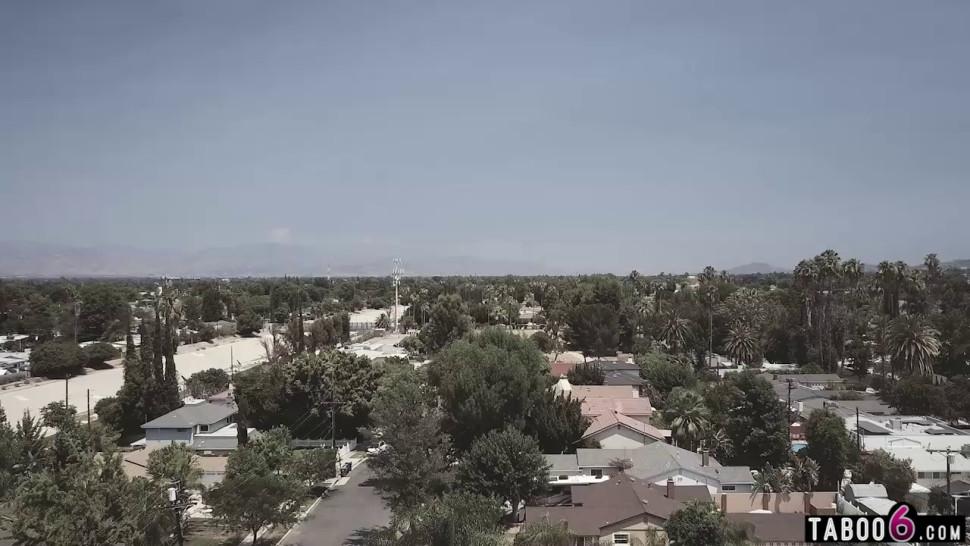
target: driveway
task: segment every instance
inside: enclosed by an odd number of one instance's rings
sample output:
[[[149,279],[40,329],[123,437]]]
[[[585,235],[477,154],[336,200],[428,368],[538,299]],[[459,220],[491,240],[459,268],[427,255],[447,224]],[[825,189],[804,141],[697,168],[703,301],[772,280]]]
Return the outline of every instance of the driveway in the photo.
[[[354,543],[354,538],[359,538],[358,531],[386,525],[390,522],[391,512],[386,509],[380,495],[373,485],[373,474],[365,462],[360,464],[352,473],[347,483],[330,492],[329,496],[319,502],[303,522],[293,529],[280,544],[288,546],[341,546]]]

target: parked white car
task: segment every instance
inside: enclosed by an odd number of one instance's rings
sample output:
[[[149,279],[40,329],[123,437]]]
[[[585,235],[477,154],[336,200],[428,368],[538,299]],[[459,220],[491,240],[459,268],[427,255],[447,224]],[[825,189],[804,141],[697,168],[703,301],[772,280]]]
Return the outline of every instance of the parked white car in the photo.
[[[390,447],[383,441],[380,441],[376,447],[372,447],[367,449],[366,451],[368,455],[373,455],[381,453]]]

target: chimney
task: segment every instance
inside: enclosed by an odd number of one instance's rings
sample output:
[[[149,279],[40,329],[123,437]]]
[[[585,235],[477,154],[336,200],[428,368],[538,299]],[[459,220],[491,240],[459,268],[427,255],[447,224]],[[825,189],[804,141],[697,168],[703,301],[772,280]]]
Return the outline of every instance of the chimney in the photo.
[[[802,493],[804,501],[804,512],[807,516],[812,513],[811,506],[811,493],[804,492]]]
[[[674,481],[672,477],[668,477],[666,484],[666,497],[673,499],[674,489]]]
[[[727,494],[726,494],[722,492],[721,495],[721,509],[722,513],[727,513]]]
[[[706,467],[710,465],[710,462],[709,451],[705,449],[701,451],[701,465],[702,467]]]

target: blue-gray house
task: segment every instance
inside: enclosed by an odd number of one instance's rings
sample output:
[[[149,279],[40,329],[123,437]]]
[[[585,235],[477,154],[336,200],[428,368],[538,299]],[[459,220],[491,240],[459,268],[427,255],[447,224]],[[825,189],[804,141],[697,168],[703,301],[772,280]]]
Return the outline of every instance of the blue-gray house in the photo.
[[[202,402],[183,406],[142,425],[145,435],[145,444],[148,448],[166,445],[174,442],[182,443],[199,450],[231,450],[236,448],[234,417],[238,408],[233,404]]]

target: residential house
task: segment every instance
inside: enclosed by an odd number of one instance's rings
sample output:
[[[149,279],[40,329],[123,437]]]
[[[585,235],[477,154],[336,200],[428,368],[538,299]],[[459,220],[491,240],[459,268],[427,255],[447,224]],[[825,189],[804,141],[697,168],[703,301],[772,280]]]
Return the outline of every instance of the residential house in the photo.
[[[581,439],[588,445],[592,441],[596,441],[601,448],[612,449],[632,449],[655,442],[668,442],[671,435],[671,431],[659,429],[649,424],[617,411],[593,415],[591,423]]]
[[[619,473],[616,461],[626,461],[629,468],[624,470],[624,474],[660,485],[670,479],[677,485],[706,485],[712,493],[729,492],[751,492],[754,482],[750,468],[745,466],[724,466],[707,454],[696,453],[662,442],[656,442],[634,449],[578,449],[575,454],[545,455],[550,465],[550,484],[586,483],[606,476],[611,477]]]
[[[0,374],[5,373],[17,373],[30,371],[29,352],[14,352],[4,351],[0,353],[0,370],[4,370]]]
[[[927,488],[946,483],[947,455],[944,451],[949,449],[951,480],[962,479],[970,480],[970,434],[963,430],[952,427],[942,420],[926,416],[884,416],[869,414],[842,412],[847,428],[856,439],[864,451],[884,450],[896,458],[909,460],[917,476],[916,484]]]
[[[227,452],[237,448],[237,432],[234,420],[237,410],[235,404],[202,402],[197,402],[183,406],[142,425],[145,434],[144,445],[148,448],[163,446],[174,442],[185,444],[200,452]],[[256,434],[255,429],[250,429],[250,438]]]
[[[670,516],[690,500],[710,501],[711,497],[707,488],[702,486],[677,486],[671,480],[660,485],[623,474],[618,474],[599,484],[572,486],[569,504],[553,506],[527,506],[525,510],[525,523],[530,523],[545,520],[555,524],[564,524],[575,537],[572,543],[576,546],[599,546],[603,541],[617,545],[648,544],[655,540],[665,540],[663,527]]]

